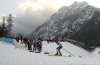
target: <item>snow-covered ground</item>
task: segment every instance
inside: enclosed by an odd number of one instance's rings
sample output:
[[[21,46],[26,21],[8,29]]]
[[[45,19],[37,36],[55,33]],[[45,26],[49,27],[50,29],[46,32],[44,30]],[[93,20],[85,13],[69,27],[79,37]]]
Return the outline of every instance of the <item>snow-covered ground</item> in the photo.
[[[30,52],[26,49],[28,48],[23,47],[25,46],[18,43],[16,43],[18,47],[19,48],[15,49],[15,46],[10,43],[0,41],[0,65],[100,65],[100,56],[99,51],[100,53],[100,48],[96,48],[94,52],[90,53],[87,51],[83,49],[73,45],[67,42],[61,42],[63,46],[64,49],[61,50],[62,54],[67,56],[71,55],[70,54],[66,52],[66,50],[72,53],[72,55],[73,53],[75,57],[72,56],[70,57],[54,56],[49,56],[48,54],[44,54],[44,52],[49,52],[50,54],[54,54],[56,53],[56,49],[57,45],[54,43],[50,43],[48,44],[45,40],[43,43],[43,48],[42,53],[38,53]],[[80,56],[83,58],[78,57]]]

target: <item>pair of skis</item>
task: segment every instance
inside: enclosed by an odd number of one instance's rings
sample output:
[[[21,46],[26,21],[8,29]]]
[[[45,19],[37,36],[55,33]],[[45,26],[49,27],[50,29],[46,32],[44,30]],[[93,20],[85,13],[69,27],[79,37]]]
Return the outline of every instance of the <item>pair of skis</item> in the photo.
[[[67,50],[64,48],[61,49],[70,54],[71,55],[67,56],[61,55],[49,54],[49,56],[59,56],[68,57],[72,57],[70,56],[77,57],[75,56]],[[80,58],[82,58],[82,56],[77,56]]]
[[[62,48],[62,49],[70,54],[69,56],[61,55],[49,54],[49,56],[57,56],[68,57],[75,56],[73,54],[68,51],[64,48]]]
[[[64,57],[68,57],[70,56],[61,55],[49,54],[49,56],[59,56]]]

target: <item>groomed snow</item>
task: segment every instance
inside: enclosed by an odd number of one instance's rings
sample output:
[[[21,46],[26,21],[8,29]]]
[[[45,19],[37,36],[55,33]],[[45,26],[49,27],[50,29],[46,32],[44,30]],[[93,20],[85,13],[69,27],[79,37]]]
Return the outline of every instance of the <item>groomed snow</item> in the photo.
[[[50,43],[48,44],[45,40],[43,43],[43,48],[42,53],[38,53],[30,52],[26,49],[28,48],[23,47],[25,46],[18,43],[15,44],[19,47],[16,49],[15,50],[15,45],[13,45],[10,43],[0,41],[0,65],[100,65],[100,56],[99,51],[100,53],[100,48],[96,48],[96,50],[94,52],[90,53],[87,51],[83,49],[73,45],[67,42],[61,42],[64,48],[68,51],[75,55],[75,57],[71,56],[72,57],[63,57],[53,56],[49,56],[46,54],[43,53],[45,52],[49,52],[50,54],[54,54],[56,53],[56,49],[57,45],[54,43]],[[70,54],[66,52],[66,51],[62,49],[61,51],[63,55],[69,56]],[[83,58],[78,57],[80,56]]]

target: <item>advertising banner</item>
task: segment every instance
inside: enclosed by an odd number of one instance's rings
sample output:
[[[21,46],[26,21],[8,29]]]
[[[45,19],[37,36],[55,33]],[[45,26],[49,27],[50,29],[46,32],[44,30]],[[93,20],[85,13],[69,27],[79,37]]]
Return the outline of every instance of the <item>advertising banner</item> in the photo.
[[[4,42],[6,42],[13,43],[13,39],[11,38],[4,38]]]

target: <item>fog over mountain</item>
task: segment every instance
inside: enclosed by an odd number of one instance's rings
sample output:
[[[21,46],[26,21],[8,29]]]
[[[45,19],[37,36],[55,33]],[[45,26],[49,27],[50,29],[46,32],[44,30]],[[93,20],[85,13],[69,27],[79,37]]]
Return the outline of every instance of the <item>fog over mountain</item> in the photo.
[[[27,7],[24,11],[24,13],[21,9],[20,11],[21,12],[15,15],[17,16],[12,18],[13,20],[14,25],[13,23],[12,33],[16,35],[16,34],[20,34],[19,33],[23,35],[27,35],[31,33],[33,31],[39,26],[43,24],[44,22],[50,18],[52,14],[56,12],[57,10],[55,7],[55,6],[48,2],[44,2],[46,3],[42,5],[44,6],[41,8],[34,9],[36,8],[31,6],[30,7],[27,5],[26,4]],[[42,4],[37,1],[32,1],[33,4],[37,3],[38,4]]]

